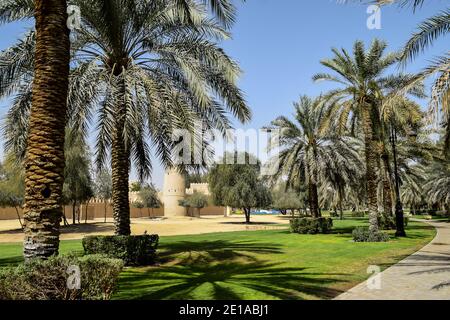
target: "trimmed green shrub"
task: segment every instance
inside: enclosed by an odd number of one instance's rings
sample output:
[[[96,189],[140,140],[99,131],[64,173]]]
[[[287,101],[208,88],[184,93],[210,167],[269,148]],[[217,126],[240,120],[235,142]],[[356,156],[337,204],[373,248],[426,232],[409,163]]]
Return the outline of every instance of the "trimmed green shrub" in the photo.
[[[387,217],[381,214],[379,214],[377,220],[378,218],[378,224],[380,229],[383,230],[395,230],[396,228],[396,221],[394,216],[389,216]]]
[[[333,220],[330,218],[320,217],[322,218],[313,218],[307,217],[309,218],[295,218],[290,220],[290,229],[291,233],[308,234],[325,234],[330,233],[333,226]]]
[[[358,227],[353,230],[352,236],[353,234],[353,240],[356,242],[385,242],[389,241],[389,236],[387,233],[379,232],[373,233],[375,232],[370,232],[368,228],[360,227]]]
[[[79,258],[74,255],[54,257],[47,260],[41,260],[37,259],[29,261],[14,268],[8,268],[0,269],[0,300],[108,300],[113,293],[117,283],[118,277],[123,267],[123,262],[118,259],[111,259],[105,256],[96,255]],[[71,279],[76,279],[73,277],[78,277],[79,281],[74,283]],[[78,271],[74,272],[75,267]],[[75,274],[79,271],[78,275]]]
[[[159,241],[159,235],[140,235],[138,236],[93,236],[85,237],[82,242],[85,254],[103,254],[115,258],[123,260],[126,266],[141,266],[150,265],[155,262],[157,248]]]

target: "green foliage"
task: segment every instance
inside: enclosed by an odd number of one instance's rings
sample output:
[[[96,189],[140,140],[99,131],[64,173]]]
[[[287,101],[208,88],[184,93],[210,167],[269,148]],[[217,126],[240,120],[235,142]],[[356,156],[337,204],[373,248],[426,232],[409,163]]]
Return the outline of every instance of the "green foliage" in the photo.
[[[200,211],[209,204],[209,197],[201,192],[195,191],[192,195],[190,195],[185,199],[179,201],[179,205],[186,208],[193,208],[198,210],[198,215],[200,215]]]
[[[288,210],[296,210],[303,207],[303,202],[299,194],[292,190],[283,190],[283,188],[277,188],[272,191],[271,195],[272,199],[272,207],[277,210],[284,212]]]
[[[191,173],[187,172],[185,176],[186,188],[190,188],[191,184],[196,183],[207,183],[207,174],[199,172],[195,172]]]
[[[260,176],[260,162],[254,157],[247,153],[229,153],[225,155],[223,163],[214,165],[211,169],[208,178],[209,186],[214,204],[221,206],[229,206],[235,208],[242,208],[246,214],[246,221],[250,223],[250,212],[251,208],[263,208],[269,206],[271,202],[271,195],[269,190],[263,182]],[[225,164],[230,162],[234,164]]]
[[[126,266],[132,265],[137,266],[141,266],[150,265],[154,263],[156,256],[156,252],[159,241],[158,235],[141,235],[137,236],[93,236],[85,237],[82,242],[85,254],[103,254],[115,258],[123,260]]]
[[[86,143],[83,136],[75,130],[67,129],[66,131],[65,154],[66,163],[65,164],[64,173],[65,179],[63,189],[63,196],[66,203],[71,203],[75,205],[88,201],[94,196],[93,184],[90,172],[91,167],[89,148]]]
[[[18,163],[14,160],[13,156],[7,156],[3,164],[0,162],[0,207],[19,207],[23,204],[24,194],[24,171]]]
[[[140,182],[136,181],[130,184],[130,192],[137,192],[141,191],[142,187],[142,184]]]
[[[209,197],[206,195],[200,192],[195,191],[192,195],[188,196],[187,200],[189,204],[190,207],[193,208],[202,209],[208,205],[209,201]]]
[[[378,225],[381,230],[395,230],[396,228],[396,221],[394,216],[386,216],[382,214],[379,214],[378,217]]]
[[[308,234],[327,234],[331,232],[333,225],[333,220],[330,218],[323,218],[325,217],[315,218],[306,217],[304,218],[295,218],[290,220],[290,229],[291,233]]]
[[[99,199],[103,200],[104,201],[110,200],[112,197],[112,179],[111,172],[105,169],[101,169],[97,174],[95,178],[95,186],[94,184],[95,192],[95,196]]]
[[[149,185],[144,185],[139,192],[140,203],[141,201],[143,205],[143,208],[160,208],[162,204],[160,200],[159,201],[158,193],[157,189],[151,184]]]
[[[32,260],[13,268],[8,268],[0,269],[0,300],[108,300],[114,292],[118,277],[123,267],[123,261],[116,259],[111,259],[101,255],[93,255],[80,258],[73,255],[52,257],[48,260]],[[81,289],[79,290],[68,288],[69,266],[78,266],[80,271]]]
[[[368,228],[362,227],[358,227],[353,230],[352,234],[354,242],[385,242],[389,241],[390,238],[388,234],[383,232],[370,232]]]
[[[209,201],[209,200],[208,196],[200,192],[195,191],[193,194],[188,197],[189,206],[193,208],[201,209],[207,206]]]
[[[133,207],[140,209],[144,208],[145,207],[143,202],[141,201],[135,201],[132,203]]]

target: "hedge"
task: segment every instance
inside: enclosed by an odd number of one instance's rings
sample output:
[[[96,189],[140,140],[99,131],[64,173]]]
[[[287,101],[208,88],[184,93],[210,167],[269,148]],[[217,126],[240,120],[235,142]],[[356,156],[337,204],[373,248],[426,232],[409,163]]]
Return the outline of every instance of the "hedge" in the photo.
[[[112,259],[105,256],[97,255],[86,256],[81,258],[71,255],[66,256],[53,257],[46,260],[35,259],[22,264],[17,267],[0,269],[0,300],[109,300],[115,289],[119,275],[123,267],[123,262],[118,259]],[[80,279],[75,281],[72,279]]]
[[[93,236],[85,237],[82,242],[85,254],[103,254],[115,258],[123,260],[126,266],[142,266],[154,264],[156,257],[156,253],[159,241],[159,235],[140,235],[138,236]]]
[[[290,229],[292,233],[307,234],[326,234],[331,232],[333,225],[333,220],[330,218],[320,217],[322,218],[313,218],[307,217],[309,218],[295,218],[290,221]]]

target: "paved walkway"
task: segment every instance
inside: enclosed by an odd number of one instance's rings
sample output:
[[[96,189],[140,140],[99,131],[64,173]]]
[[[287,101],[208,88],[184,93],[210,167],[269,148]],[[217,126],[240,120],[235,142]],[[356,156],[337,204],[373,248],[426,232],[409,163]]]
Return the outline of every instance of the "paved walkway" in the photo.
[[[376,279],[372,278],[368,287],[368,282],[364,282],[337,297],[336,300],[450,300],[450,224],[442,222],[427,222],[437,229],[437,236],[432,242],[419,251],[393,266],[387,269],[380,274],[379,289],[368,289],[375,286]]]

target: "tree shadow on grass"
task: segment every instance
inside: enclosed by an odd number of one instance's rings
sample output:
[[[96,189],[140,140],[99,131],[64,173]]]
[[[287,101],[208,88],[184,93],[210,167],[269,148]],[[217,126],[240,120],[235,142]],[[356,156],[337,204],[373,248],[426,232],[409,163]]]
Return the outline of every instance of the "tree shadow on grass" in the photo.
[[[205,262],[220,261],[228,259],[244,258],[250,260],[254,260],[254,254],[276,254],[283,253],[280,245],[269,243],[256,243],[252,241],[241,241],[214,240],[210,241],[181,241],[162,246],[158,259],[162,263],[167,263],[173,261],[178,261],[184,264],[201,261]]]
[[[259,261],[247,262],[233,261],[214,264],[197,263],[152,269],[148,269],[144,271],[136,269],[128,271],[121,279],[119,288],[120,292],[116,298],[152,300],[161,299],[181,299],[185,300],[202,299],[230,300],[253,299],[304,299],[308,297],[323,299],[329,299],[338,295],[341,291],[330,288],[326,285],[343,281],[337,279],[337,273],[332,277],[328,277],[324,274],[311,273],[305,272],[305,268],[282,267],[277,263],[271,263]]]
[[[135,269],[129,269],[122,275],[119,288],[118,299],[215,299],[219,300],[262,299],[304,299],[308,297],[327,299],[337,296],[341,291],[329,288],[329,284],[334,284],[345,280],[339,280],[339,274],[328,275],[317,273],[308,273],[305,268],[298,267],[287,267],[278,262],[260,260],[259,256],[272,255],[275,260],[277,254],[283,254],[282,246],[277,244],[251,241],[237,241],[216,240],[212,241],[195,242],[183,241],[167,244],[163,248],[159,258],[165,265],[158,267]]]
[[[0,268],[9,267],[13,267],[23,262],[23,258],[22,255],[17,255],[19,256],[14,256],[2,258],[0,258]]]

